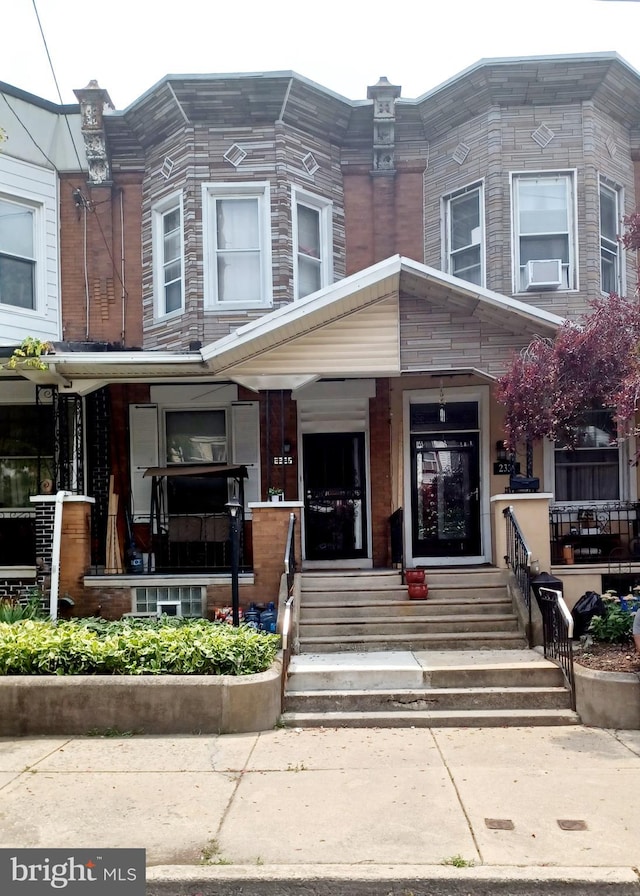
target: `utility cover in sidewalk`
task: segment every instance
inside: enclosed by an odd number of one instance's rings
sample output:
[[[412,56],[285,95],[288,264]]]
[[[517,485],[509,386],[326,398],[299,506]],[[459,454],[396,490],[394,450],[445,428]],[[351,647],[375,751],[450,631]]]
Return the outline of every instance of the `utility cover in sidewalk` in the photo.
[[[584,820],[568,819],[558,819],[557,823],[561,830],[574,831],[587,830],[588,828],[586,823]]]
[[[514,830],[514,822],[510,819],[505,819],[485,818],[485,824],[489,829],[496,830]]]

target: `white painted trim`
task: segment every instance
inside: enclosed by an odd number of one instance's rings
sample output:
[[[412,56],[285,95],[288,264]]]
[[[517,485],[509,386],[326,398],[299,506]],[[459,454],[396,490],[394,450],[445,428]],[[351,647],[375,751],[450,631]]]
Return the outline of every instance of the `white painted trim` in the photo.
[[[302,205],[317,211],[319,215],[320,263],[320,289],[327,287],[333,280],[333,223],[332,219],[333,207],[332,201],[294,185],[291,189],[292,250],[293,262],[294,290],[294,299],[299,299],[298,244],[298,205]]]
[[[459,401],[475,401],[478,405],[479,428],[468,432],[478,432],[479,438],[480,537],[481,541],[481,554],[464,557],[414,557],[412,545],[411,458],[410,446],[411,442],[410,409],[411,404],[426,403],[437,403],[440,399],[440,389],[414,390],[405,392],[403,396],[403,467],[404,471],[403,500],[405,511],[403,515],[405,556],[404,561],[406,566],[420,565],[433,567],[475,565],[492,561],[492,552],[490,497],[491,468],[490,433],[490,386],[477,386],[460,388],[452,387],[444,389],[445,401],[453,403]]]
[[[479,209],[480,249],[481,287],[486,287],[486,235],[485,212],[485,178],[479,179],[441,196],[442,269],[454,277],[451,267],[451,201],[460,197],[477,192]]]
[[[511,228],[511,260],[513,276],[512,289],[514,295],[527,295],[526,291],[521,289],[520,284],[519,219],[519,207],[516,195],[516,181],[528,178],[563,177],[568,180],[570,187],[570,196],[567,204],[569,235],[569,285],[553,291],[566,293],[579,291],[580,287],[579,274],[579,252],[577,195],[578,191],[577,178],[577,168],[553,168],[551,169],[519,170],[509,172],[510,190]]]
[[[154,313],[154,323],[178,316],[185,311],[185,263],[184,240],[184,219],[183,196],[182,189],[173,192],[154,204],[151,211],[152,219],[152,250]],[[180,223],[181,296],[180,307],[169,313],[164,306],[164,279],[163,275],[164,263],[163,226],[164,216],[175,208],[179,209]]]

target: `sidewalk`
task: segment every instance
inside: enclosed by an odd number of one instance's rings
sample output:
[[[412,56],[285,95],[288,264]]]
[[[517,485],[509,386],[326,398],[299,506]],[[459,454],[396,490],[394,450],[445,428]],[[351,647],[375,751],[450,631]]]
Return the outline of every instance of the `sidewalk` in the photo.
[[[616,732],[572,726],[551,728],[347,729],[276,730],[259,734],[173,737],[160,736],[0,739],[0,847],[145,847],[149,894],[297,893],[296,884],[318,878],[328,885],[303,892],[352,893],[537,893],[530,881],[553,881],[556,887],[543,892],[604,893],[615,883],[617,893],[640,893],[636,869],[640,864],[640,731]]]

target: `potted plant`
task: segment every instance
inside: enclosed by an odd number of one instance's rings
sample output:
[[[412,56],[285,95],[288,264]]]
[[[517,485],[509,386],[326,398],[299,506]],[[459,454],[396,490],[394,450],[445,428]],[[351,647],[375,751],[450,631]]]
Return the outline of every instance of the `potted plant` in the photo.
[[[268,491],[269,501],[274,502],[279,502],[284,500],[284,492],[282,488],[276,487],[269,487]]]

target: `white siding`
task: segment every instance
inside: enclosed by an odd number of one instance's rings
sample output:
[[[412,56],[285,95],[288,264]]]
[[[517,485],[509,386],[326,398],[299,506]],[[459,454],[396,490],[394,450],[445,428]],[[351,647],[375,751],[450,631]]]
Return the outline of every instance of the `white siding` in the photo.
[[[18,345],[27,335],[43,340],[56,341],[60,339],[58,217],[58,196],[56,175],[53,171],[0,154],[0,196],[29,203],[35,207],[36,293],[36,310],[30,310],[0,304],[0,345]]]

